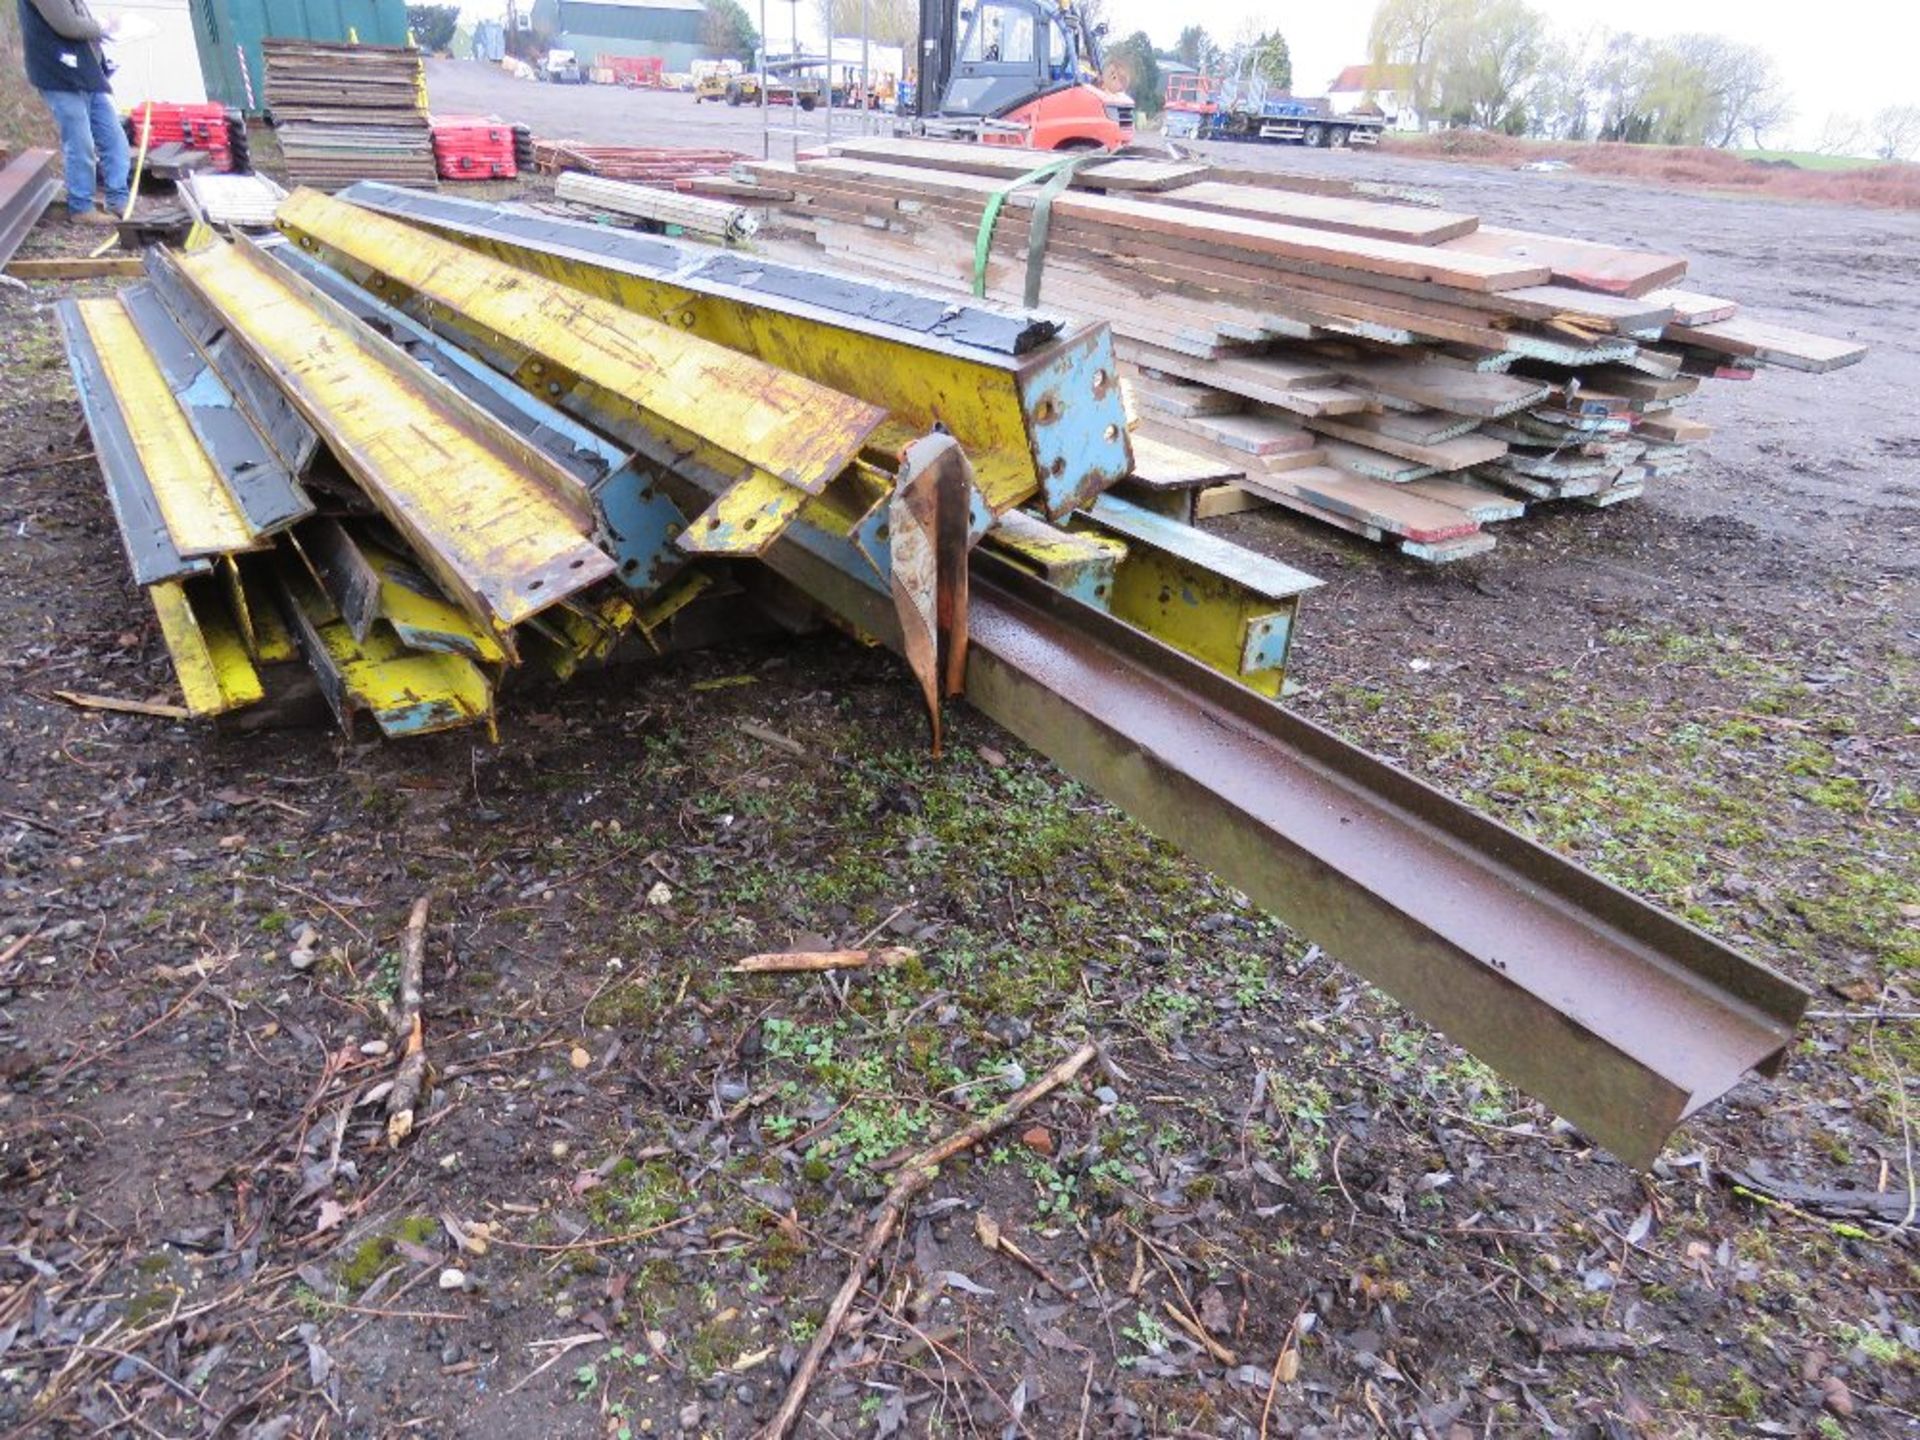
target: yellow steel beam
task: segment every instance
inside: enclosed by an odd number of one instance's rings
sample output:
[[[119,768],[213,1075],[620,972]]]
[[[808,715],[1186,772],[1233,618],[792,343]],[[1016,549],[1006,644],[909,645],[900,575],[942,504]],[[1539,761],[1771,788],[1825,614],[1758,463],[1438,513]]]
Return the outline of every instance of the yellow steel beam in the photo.
[[[210,556],[260,547],[264,543],[253,530],[192,431],[164,377],[121,303],[112,297],[79,300],[76,307],[134,443],[142,467],[170,537],[182,557]]]
[[[396,285],[432,305],[467,317],[560,370],[619,395],[665,427],[670,438],[699,437],[806,494],[817,494],[849,463],[886,412],[875,406],[666,324],[633,314],[564,285],[556,284],[410,226],[303,188],[283,202],[278,223],[305,243],[322,245],[384,278],[383,294]],[[564,390],[568,378],[554,376],[544,384]],[[537,379],[541,363],[527,367]]]
[[[761,293],[712,265],[694,265],[695,278],[625,259],[619,232],[606,233],[604,251],[593,251],[598,236],[533,235],[517,227],[519,217],[487,216],[485,206],[410,195],[390,212],[526,273],[535,274],[881,406],[918,436],[940,425],[959,439],[975,472],[977,487],[997,514],[1026,501],[1045,485],[1050,512],[1060,514],[1128,473],[1131,465],[1111,337],[1104,326],[1081,327],[1032,353],[1018,356],[987,352],[935,333],[902,330],[864,296],[843,295],[853,283],[824,274],[815,293],[773,286]],[[349,198],[379,213],[381,199]]]
[[[384,622],[375,622],[364,642],[356,641],[349,627],[302,569],[287,563],[278,573],[291,613],[324,695],[344,726],[355,711],[370,713],[385,734],[392,736],[428,733],[478,722],[493,726],[492,687],[484,671],[461,655],[410,651]]]
[[[649,600],[636,616],[636,621],[646,642],[658,653],[661,644],[654,635],[677,614],[714,584],[714,576],[709,570],[691,569],[683,572]]]
[[[172,581],[152,585],[148,590],[188,708],[196,716],[216,716],[264,699],[264,690],[237,627],[219,604],[217,592],[200,591],[198,608],[182,582]]]
[[[462,655],[482,664],[501,664],[507,655],[496,639],[442,596],[406,562],[376,545],[363,545],[361,553],[380,579],[379,613],[408,648]]]
[[[224,560],[220,568],[228,605],[247,653],[257,665],[264,666],[298,660],[300,654],[297,642],[288,628],[273,597],[268,568],[273,562],[265,557],[250,557],[244,561]]]
[[[264,366],[437,579],[475,620],[499,633],[615,571],[614,562],[593,544],[593,503],[575,477],[449,388],[439,384],[396,348],[245,244],[217,246],[175,259],[178,268]]]

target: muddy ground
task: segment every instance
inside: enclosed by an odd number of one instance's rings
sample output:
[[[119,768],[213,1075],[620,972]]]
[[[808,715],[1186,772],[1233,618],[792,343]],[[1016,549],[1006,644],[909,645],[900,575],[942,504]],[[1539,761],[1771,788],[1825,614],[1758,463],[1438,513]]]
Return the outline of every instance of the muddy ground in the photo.
[[[1690,1120],[1653,1174],[1635,1175],[963,707],[950,759],[930,761],[914,693],[892,660],[829,635],[739,645],[507,700],[498,745],[470,735],[377,745],[315,729],[246,735],[73,708],[58,690],[167,699],[173,682],[149,609],[128,580],[56,338],[51,284],[0,297],[0,1157],[0,1425],[16,1435],[746,1436],[769,1414],[861,1239],[894,1158],[964,1122],[1092,1036],[1106,1060],[937,1181],[889,1250],[816,1391],[800,1435],[1899,1435],[1920,1429],[1920,1272],[1901,1202],[1913,1180],[1920,846],[1917,564],[1920,220],[1867,211],[1764,206],[1581,180],[1329,154],[1310,161],[1440,186],[1458,204],[1604,239],[1663,240],[1695,256],[1697,285],[1875,347],[1854,371],[1714,387],[1697,413],[1721,427],[1699,472],[1613,510],[1529,516],[1484,561],[1436,572],[1268,513],[1225,528],[1327,579],[1308,607],[1292,704],[1814,986],[1816,1010],[1786,1067]],[[425,1038],[437,1079],[417,1134],[390,1151],[365,1096],[396,1064],[381,1048],[407,910],[430,893]],[[636,133],[632,96],[523,86],[435,67],[436,103],[549,121],[538,105],[607,106],[604,140],[711,141],[693,125]],[[725,975],[743,952],[879,936],[918,950],[910,964],[835,981]],[[1770,1205],[1728,1188],[1726,1170],[1761,1166],[1779,1181],[1860,1190],[1886,1221]],[[984,1216],[1033,1263],[984,1247]],[[26,253],[77,248],[44,226]]]

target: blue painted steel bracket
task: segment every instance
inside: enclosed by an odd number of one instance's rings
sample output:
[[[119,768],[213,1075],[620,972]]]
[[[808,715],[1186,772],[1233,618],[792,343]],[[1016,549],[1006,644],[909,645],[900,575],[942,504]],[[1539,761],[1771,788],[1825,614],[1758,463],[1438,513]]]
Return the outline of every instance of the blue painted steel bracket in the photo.
[[[1289,655],[1293,629],[1293,616],[1291,612],[1276,612],[1249,621],[1240,665],[1243,673],[1255,673],[1284,669]]]
[[[1111,330],[1104,325],[1088,328],[1054,346],[1048,354],[1025,365],[1018,376],[1018,388],[1034,460],[1041,479],[1041,494],[1045,511],[1056,520],[1085,505],[1132,470],[1132,459],[1122,406],[1118,404],[1118,371]]]

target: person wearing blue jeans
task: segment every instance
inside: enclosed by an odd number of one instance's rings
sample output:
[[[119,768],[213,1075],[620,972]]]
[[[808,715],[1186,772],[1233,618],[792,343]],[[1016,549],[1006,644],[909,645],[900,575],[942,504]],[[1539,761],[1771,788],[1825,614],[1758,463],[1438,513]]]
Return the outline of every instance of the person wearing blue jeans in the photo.
[[[53,116],[61,139],[69,217],[80,224],[112,225],[128,204],[130,150],[110,93],[111,64],[105,58],[101,42],[111,36],[111,27],[92,17],[84,0],[18,0],[28,80],[40,93]],[[96,194],[105,209],[96,209]]]

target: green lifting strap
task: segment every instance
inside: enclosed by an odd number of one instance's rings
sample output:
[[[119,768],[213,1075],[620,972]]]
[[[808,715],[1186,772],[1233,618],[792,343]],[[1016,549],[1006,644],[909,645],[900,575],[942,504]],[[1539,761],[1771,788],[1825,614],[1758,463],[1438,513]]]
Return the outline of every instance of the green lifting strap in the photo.
[[[1086,150],[1056,158],[1016,178],[994,191],[988,198],[976,236],[972,293],[978,298],[986,298],[987,267],[993,233],[1007,196],[1026,186],[1046,182],[1036,200],[1031,220],[1023,303],[1029,308],[1038,305],[1052,202],[1071,182],[1074,175],[1087,163],[1112,158],[1103,150]]]

